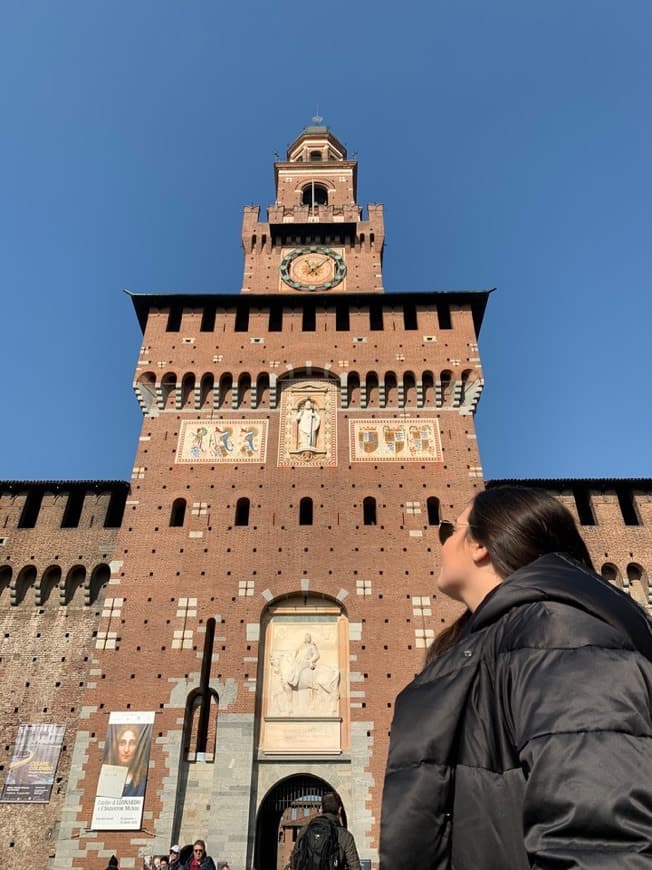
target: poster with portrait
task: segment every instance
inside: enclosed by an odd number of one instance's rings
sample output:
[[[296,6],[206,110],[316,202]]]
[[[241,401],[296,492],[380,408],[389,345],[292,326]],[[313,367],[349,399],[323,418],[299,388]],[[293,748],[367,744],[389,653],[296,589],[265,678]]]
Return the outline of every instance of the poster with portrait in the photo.
[[[149,762],[154,712],[139,712],[127,711],[110,713],[103,759],[98,780],[93,816],[91,826],[92,830],[140,830]]]
[[[12,758],[9,767],[9,771],[0,796],[0,802],[9,803],[45,803],[49,802],[65,731],[65,725],[47,724],[21,724],[18,730]]]

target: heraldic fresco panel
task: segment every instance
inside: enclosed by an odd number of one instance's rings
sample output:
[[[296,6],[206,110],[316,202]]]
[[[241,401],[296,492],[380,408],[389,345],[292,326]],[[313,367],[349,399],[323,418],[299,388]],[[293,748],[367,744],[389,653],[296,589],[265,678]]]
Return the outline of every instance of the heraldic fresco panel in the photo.
[[[443,461],[438,419],[434,418],[428,419],[407,417],[398,419],[394,418],[372,418],[351,420],[349,432],[350,438],[350,461],[401,461]]]
[[[335,383],[326,381],[293,380],[283,383],[280,406],[280,426],[278,466],[333,466],[337,464],[336,439],[336,414],[338,394],[338,388]]]
[[[175,462],[184,464],[251,463],[263,464],[266,460],[267,434],[268,421],[264,419],[231,420],[222,418],[209,420],[190,420],[181,422],[179,437]]]

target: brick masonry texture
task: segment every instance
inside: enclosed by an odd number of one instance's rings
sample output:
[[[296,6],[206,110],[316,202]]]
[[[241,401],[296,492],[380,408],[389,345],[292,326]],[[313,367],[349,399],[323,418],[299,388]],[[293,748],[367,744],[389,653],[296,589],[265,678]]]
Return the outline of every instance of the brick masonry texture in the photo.
[[[361,854],[376,866],[381,793],[394,697],[421,668],[428,640],[459,613],[459,607],[436,591],[439,566],[438,517],[454,518],[484,484],[473,415],[484,381],[476,342],[488,294],[483,292],[389,293],[382,291],[383,207],[371,205],[365,217],[355,201],[356,164],[337,151],[339,143],[320,128],[299,138],[276,168],[279,194],[262,222],[259,207],[245,209],[242,238],[245,260],[243,294],[230,296],[144,296],[133,299],[144,337],[133,385],[144,415],[130,486],[116,482],[0,482],[0,608],[3,669],[0,774],[7,771],[17,727],[22,722],[65,722],[65,746],[50,804],[29,807],[0,804],[0,827],[11,849],[52,870],[102,870],[115,851],[124,867],[140,867],[142,855],[165,852],[171,843],[204,836],[214,857],[241,868],[253,866],[257,813],[270,789],[288,776],[314,774],[340,790]],[[268,758],[259,754],[264,628],[268,603],[297,594],[339,602],[349,625],[346,725],[350,726],[341,757]],[[652,561],[652,480],[630,481],[529,481],[553,491],[579,519],[596,565],[646,607],[649,603],[647,572]],[[89,831],[109,712],[128,710],[155,711],[150,767],[141,832]],[[329,381],[338,386],[336,464],[301,468],[276,464],[281,422],[278,399],[284,382]],[[438,420],[443,457],[438,461],[351,462],[350,421],[386,418]],[[269,428],[265,463],[175,463],[181,422],[209,419],[227,425],[263,419]],[[329,292],[300,292],[281,285],[278,268],[285,251],[308,244],[340,245],[348,265],[347,281]],[[219,702],[212,707],[206,762],[186,755],[194,720],[185,720],[188,697],[199,685],[206,628],[210,619],[216,620],[210,680]],[[303,201],[314,148],[324,149],[314,178],[328,189],[328,203],[314,210]],[[18,528],[30,493],[43,496],[34,528]],[[85,493],[75,528],[60,527],[72,493]],[[110,500],[115,493],[125,504],[119,528],[103,527]],[[313,523],[299,524],[300,499],[313,500]],[[364,524],[364,498],[376,499],[375,524]],[[235,523],[238,500],[249,499],[248,524]],[[185,515],[172,526],[174,502],[186,501]]]

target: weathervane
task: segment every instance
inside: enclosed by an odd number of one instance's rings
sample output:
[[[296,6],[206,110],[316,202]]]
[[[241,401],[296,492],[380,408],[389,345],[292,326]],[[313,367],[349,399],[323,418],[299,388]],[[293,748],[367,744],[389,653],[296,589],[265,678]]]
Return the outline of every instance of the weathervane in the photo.
[[[312,121],[316,124],[318,125],[322,123],[324,119],[324,118],[319,115],[318,106],[317,109],[316,114],[312,117]]]

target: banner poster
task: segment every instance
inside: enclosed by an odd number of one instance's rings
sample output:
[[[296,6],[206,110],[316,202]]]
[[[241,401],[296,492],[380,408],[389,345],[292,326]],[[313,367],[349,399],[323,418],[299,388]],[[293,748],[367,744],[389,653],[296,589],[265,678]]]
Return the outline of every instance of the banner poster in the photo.
[[[139,712],[127,711],[110,713],[103,759],[98,781],[91,830],[140,830],[149,762],[154,712]]]
[[[9,803],[49,803],[64,736],[66,726],[53,724],[21,724],[18,730],[12,759],[9,766],[9,771],[0,796],[0,802]]]

